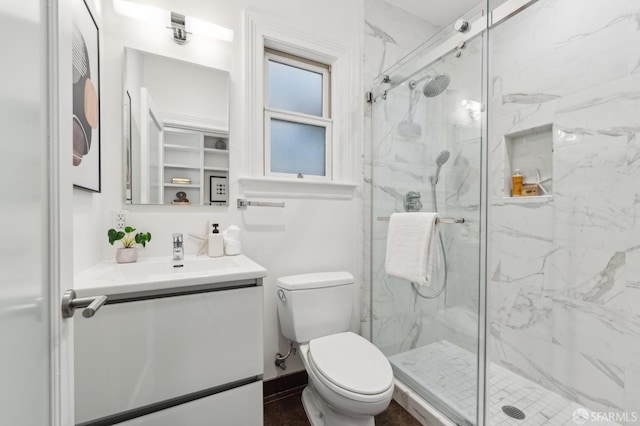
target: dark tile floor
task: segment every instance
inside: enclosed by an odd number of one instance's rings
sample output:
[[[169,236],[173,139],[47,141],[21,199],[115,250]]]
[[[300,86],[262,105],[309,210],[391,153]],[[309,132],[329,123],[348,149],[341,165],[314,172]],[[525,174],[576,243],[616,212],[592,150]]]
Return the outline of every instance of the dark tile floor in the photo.
[[[297,393],[283,398],[270,401],[264,405],[264,426],[309,426],[310,424],[307,419],[301,400],[301,394]],[[376,426],[421,426],[418,422],[398,404],[393,400],[389,407],[382,413],[375,418],[376,422]]]

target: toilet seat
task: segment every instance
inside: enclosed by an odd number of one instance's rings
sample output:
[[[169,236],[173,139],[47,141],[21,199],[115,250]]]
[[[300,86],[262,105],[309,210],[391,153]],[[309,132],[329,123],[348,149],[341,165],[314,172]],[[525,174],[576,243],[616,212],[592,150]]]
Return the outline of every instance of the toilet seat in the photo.
[[[374,402],[387,397],[386,393],[393,387],[393,374],[390,364],[382,352],[367,340],[356,334],[349,332],[345,332],[314,339],[308,343],[308,357],[309,365],[316,375],[328,388],[345,397],[359,402]]]

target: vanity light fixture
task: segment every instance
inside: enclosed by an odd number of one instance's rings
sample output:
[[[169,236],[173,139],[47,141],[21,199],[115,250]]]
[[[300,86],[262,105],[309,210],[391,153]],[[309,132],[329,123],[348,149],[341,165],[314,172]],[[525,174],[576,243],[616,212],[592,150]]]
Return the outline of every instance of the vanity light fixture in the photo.
[[[233,30],[202,20],[171,11],[167,11],[156,7],[125,0],[113,0],[113,4],[115,12],[121,15],[154,24],[163,26],[171,30],[173,40],[180,44],[184,44],[191,40],[191,35],[199,35],[232,43],[234,35]]]

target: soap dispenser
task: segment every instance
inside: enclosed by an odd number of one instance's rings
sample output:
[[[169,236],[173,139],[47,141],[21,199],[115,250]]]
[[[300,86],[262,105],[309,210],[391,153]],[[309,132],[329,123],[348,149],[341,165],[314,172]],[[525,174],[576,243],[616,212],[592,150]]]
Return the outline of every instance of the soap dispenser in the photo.
[[[216,223],[212,225],[213,229],[211,234],[209,235],[208,244],[208,255],[211,257],[219,257],[224,255],[224,251],[223,238],[218,228],[219,225]]]

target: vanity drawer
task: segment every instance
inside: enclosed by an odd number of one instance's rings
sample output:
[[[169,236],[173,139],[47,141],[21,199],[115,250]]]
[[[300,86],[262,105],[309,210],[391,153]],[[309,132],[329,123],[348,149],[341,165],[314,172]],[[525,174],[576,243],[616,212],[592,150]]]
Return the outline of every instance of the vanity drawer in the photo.
[[[263,422],[262,393],[262,382],[260,381],[171,408],[121,423],[124,426],[174,426],[178,425],[201,426],[221,425],[228,426],[261,426]]]
[[[256,286],[246,288],[232,289],[105,305],[92,319],[86,319],[79,315],[75,316],[75,372],[76,422],[81,423],[240,380],[255,378],[263,374],[263,287]]]

